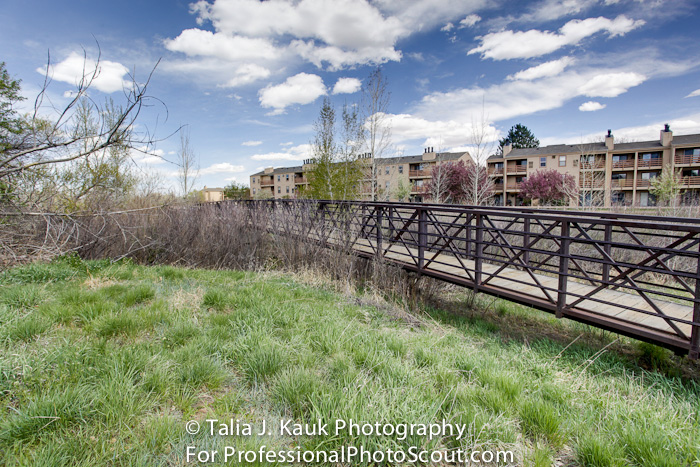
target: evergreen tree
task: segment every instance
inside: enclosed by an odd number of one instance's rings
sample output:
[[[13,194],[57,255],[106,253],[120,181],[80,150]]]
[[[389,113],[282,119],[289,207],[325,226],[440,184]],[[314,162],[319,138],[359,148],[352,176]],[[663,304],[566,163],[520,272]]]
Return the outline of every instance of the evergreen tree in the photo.
[[[517,124],[510,128],[505,138],[499,140],[499,153],[502,153],[504,145],[510,142],[513,149],[520,148],[535,148],[539,147],[539,141],[529,129],[525,125]]]

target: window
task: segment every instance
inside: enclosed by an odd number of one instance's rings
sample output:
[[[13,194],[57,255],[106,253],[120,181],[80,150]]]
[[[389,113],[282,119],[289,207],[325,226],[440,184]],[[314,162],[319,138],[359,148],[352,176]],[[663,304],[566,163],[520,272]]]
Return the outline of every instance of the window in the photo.
[[[573,161],[573,166],[576,167],[578,166],[578,161],[579,160],[575,159]]]
[[[628,156],[626,154],[624,155],[613,155],[613,162],[618,162],[627,160]]]
[[[400,165],[398,167],[398,172],[399,174],[403,174],[403,167],[404,166]]]
[[[540,167],[546,167],[547,163],[547,158],[545,157],[540,157]]]
[[[385,186],[386,189],[388,190],[390,186],[390,182],[388,181],[386,181]]]
[[[387,167],[386,165],[385,170],[385,174],[388,175],[389,175],[390,170],[388,165]]]
[[[533,168],[533,161],[529,161],[528,166],[529,168]]]
[[[288,182],[289,178],[289,174],[286,174],[286,179]]]
[[[613,204],[620,205],[624,205],[625,203],[625,192],[613,192],[611,195],[611,203]]]
[[[690,170],[684,170],[683,172],[683,176],[689,176],[696,177],[700,176],[700,170],[698,169],[692,169]]]
[[[280,181],[281,179],[280,175],[277,176],[277,181]]]
[[[613,173],[611,177],[612,177],[612,180],[623,180],[627,178],[627,174],[625,173]]]
[[[644,153],[640,155],[640,159],[642,160],[646,160],[657,159],[661,157],[661,153],[657,152],[653,153]]]
[[[278,187],[278,193],[281,193],[281,187]]]
[[[565,167],[566,165],[566,157],[565,155],[561,155],[560,157],[559,155],[559,167]]]
[[[255,183],[255,177],[252,178],[252,183]]]
[[[687,149],[684,151],[684,155],[700,156],[700,148],[695,148],[691,149]]]
[[[253,192],[253,194],[256,194],[256,190],[254,187]]]
[[[290,188],[288,185],[286,188],[286,193],[290,193]]]
[[[641,174],[641,179],[644,180],[650,180],[655,178],[659,175],[658,174],[657,172],[645,172]]]

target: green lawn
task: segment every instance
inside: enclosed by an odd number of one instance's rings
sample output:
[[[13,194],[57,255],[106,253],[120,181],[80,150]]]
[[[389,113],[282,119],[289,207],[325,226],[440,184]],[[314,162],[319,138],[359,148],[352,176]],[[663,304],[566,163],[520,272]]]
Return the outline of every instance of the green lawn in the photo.
[[[387,306],[369,306],[371,300],[341,295],[323,287],[313,287],[279,273],[189,270],[166,267],[140,267],[127,262],[86,262],[67,257],[48,264],[35,264],[12,269],[0,275],[0,465],[185,465],[187,445],[223,452],[226,446],[245,448],[332,450],[351,444],[377,450],[404,449],[417,445],[434,450],[458,448],[513,450],[520,465],[603,466],[700,466],[700,388],[695,380],[639,368],[629,355],[611,350],[601,353],[589,342],[599,338],[594,331],[499,301],[487,316],[461,316],[431,308],[416,319],[405,320]],[[255,425],[291,417],[299,422],[350,420],[389,424],[440,422],[469,425],[465,439],[376,436],[343,433],[313,436],[267,435],[210,436],[186,434],[185,423],[190,420],[231,419]],[[567,341],[553,336],[584,333],[584,338],[567,348]],[[527,332],[502,329],[509,321],[533,328]]]

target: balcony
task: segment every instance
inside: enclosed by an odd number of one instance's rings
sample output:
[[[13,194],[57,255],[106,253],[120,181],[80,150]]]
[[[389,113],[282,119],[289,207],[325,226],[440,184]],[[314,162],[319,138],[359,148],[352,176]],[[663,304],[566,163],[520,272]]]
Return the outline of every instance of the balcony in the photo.
[[[674,161],[676,165],[700,165],[700,155],[675,155]]]
[[[504,171],[502,167],[500,168],[489,168],[488,171],[489,175],[501,175],[505,172]]]
[[[591,162],[581,162],[580,167],[581,170],[602,170],[606,167],[604,161],[600,160],[599,161]]]
[[[412,185],[411,189],[411,193],[413,193],[424,194],[429,192],[428,185],[423,185],[419,186],[415,185]]]
[[[522,182],[512,182],[507,184],[507,190],[520,190],[521,188]]]
[[[517,164],[519,165],[508,166],[507,169],[507,173],[510,174],[526,173],[527,171],[527,166],[523,164]]]
[[[662,162],[663,164],[662,158],[653,158],[651,159],[642,159],[638,160],[638,165],[637,163],[638,168],[660,167],[662,167]]]
[[[687,187],[700,187],[700,176],[685,176],[681,178],[681,182],[682,186]],[[698,156],[694,156],[692,157],[696,157]]]
[[[613,161],[612,164],[612,169],[614,170],[627,169],[633,169],[634,167],[634,159],[626,159],[628,160]]]
[[[653,179],[637,179],[636,189],[637,188],[646,188],[650,187]]]
[[[261,181],[260,185],[262,186],[260,187],[270,187],[274,185],[274,181],[272,180],[263,180],[265,181]]]
[[[493,186],[493,190],[495,191],[502,192],[504,188],[504,184],[502,183],[495,183]]]
[[[294,181],[295,184],[304,184],[308,183],[308,179],[305,177],[303,177],[295,176]]]
[[[634,178],[626,178],[622,179],[616,179],[611,181],[611,185],[612,189],[623,189],[628,188],[630,189],[634,187]]]
[[[603,180],[587,180],[583,178],[579,180],[579,188],[598,189],[603,189],[605,184]]]
[[[421,170],[409,170],[409,178],[426,177],[430,177],[431,175],[431,169],[423,169]]]

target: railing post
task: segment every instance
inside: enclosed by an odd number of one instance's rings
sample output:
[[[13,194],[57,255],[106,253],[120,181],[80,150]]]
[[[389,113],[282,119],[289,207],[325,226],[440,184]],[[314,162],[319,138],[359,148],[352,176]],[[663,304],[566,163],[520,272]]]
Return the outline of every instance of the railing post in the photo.
[[[427,213],[423,207],[419,207],[418,238],[418,265],[419,273],[422,272],[425,262],[425,252],[427,245]]]
[[[467,258],[471,257],[472,243],[471,237],[472,235],[472,228],[471,224],[474,217],[470,215],[466,224],[465,231],[465,253]]]
[[[569,220],[561,220],[561,236],[559,258],[559,270],[558,293],[557,301],[556,318],[561,318],[563,315],[563,311],[566,306],[566,301],[568,278],[569,260],[570,232]]]
[[[605,225],[604,238],[605,244],[603,248],[608,257],[611,257],[612,245],[611,247],[612,235],[612,224]],[[610,272],[611,264],[603,264],[602,273],[602,280],[605,282],[609,282],[610,276]],[[608,261],[608,258],[604,258],[605,261]]]
[[[699,253],[695,281],[695,292],[694,297],[696,301],[693,304],[693,323],[691,331],[690,347],[689,354],[689,359],[696,360],[700,357],[700,303],[697,301],[700,300],[700,250]]]
[[[382,249],[383,251],[382,240],[382,228],[381,230],[382,222],[382,211],[383,211],[382,207],[376,206],[376,215],[375,219],[376,229],[376,248],[377,246],[376,254],[379,259],[383,256]]]
[[[482,273],[483,251],[483,221],[482,214],[476,214],[476,220],[475,259],[475,279],[474,290],[477,291],[482,281]]]
[[[530,238],[531,224],[530,219],[531,218],[527,217],[523,219],[524,221],[524,225],[523,232],[524,230],[523,241],[523,248],[525,248],[523,255],[523,261],[525,265],[529,267],[529,248]]]

